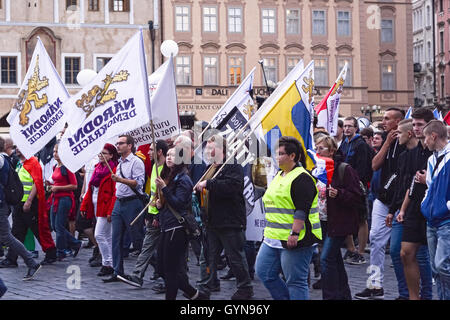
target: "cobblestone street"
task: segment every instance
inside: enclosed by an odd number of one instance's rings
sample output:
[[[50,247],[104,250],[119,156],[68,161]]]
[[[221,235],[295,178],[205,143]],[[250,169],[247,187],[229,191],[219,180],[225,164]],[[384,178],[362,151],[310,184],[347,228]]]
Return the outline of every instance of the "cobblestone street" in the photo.
[[[153,268],[149,265],[142,288],[135,288],[120,282],[103,284],[100,277],[96,276],[99,268],[91,268],[88,264],[88,260],[92,253],[92,249],[82,249],[76,258],[68,258],[63,262],[57,262],[52,265],[43,267],[32,281],[22,281],[22,277],[26,274],[27,268],[19,258],[19,268],[5,269],[0,269],[0,276],[8,288],[3,300],[76,300],[80,299],[95,300],[99,299],[112,300],[164,300],[164,294],[157,294],[151,288],[156,284],[150,278],[153,273]],[[346,265],[352,295],[364,289],[366,284],[368,275],[366,271],[369,265],[368,263],[361,265]],[[386,300],[393,300],[398,297],[397,284],[393,268],[390,267],[391,263],[390,255],[386,255],[385,268],[385,282],[384,287]],[[235,290],[235,281],[221,281],[221,291],[212,293],[211,300],[229,300]],[[256,276],[254,282],[254,300],[271,300],[271,296]],[[188,264],[190,282],[193,286],[199,278],[200,271],[195,258],[191,251],[191,258]],[[322,300],[322,291],[312,289],[312,284],[317,280],[311,277],[310,300]],[[130,273],[137,258],[125,258],[125,271]],[[177,299],[186,300],[180,291]],[[226,274],[227,268],[219,272],[219,276]],[[75,281],[78,274],[80,275],[80,283]],[[39,260],[42,260],[43,255],[41,251]],[[434,299],[436,299],[435,286],[434,287]],[[364,258],[370,259],[367,253]]]

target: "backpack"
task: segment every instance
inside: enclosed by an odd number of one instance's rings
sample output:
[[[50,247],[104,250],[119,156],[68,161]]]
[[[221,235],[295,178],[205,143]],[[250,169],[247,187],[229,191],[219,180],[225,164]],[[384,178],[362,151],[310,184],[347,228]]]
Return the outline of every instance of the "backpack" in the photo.
[[[10,160],[9,157],[4,156],[4,164],[2,170],[2,178],[0,184],[3,190],[4,194],[4,201],[9,205],[16,205],[20,204],[24,195],[23,185],[19,178],[18,174],[14,169]],[[5,180],[5,184],[1,183]],[[6,184],[7,188],[4,188]]]

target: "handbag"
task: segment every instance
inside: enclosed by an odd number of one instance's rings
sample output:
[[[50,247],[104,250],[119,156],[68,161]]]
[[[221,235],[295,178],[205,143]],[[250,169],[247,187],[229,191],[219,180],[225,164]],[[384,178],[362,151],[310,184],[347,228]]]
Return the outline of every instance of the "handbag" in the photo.
[[[138,199],[140,199],[144,206],[146,206],[150,201],[150,196],[146,193],[145,192],[141,194],[141,193],[138,192],[136,188],[128,187],[137,195]],[[120,172],[123,178],[125,178],[125,177],[122,170],[121,165],[119,165]]]
[[[188,212],[188,214],[184,217],[181,216],[170,204],[166,202],[167,205],[172,213],[181,225],[184,226],[185,231],[189,240],[195,240],[199,238],[201,233],[199,224],[197,222],[194,216]]]

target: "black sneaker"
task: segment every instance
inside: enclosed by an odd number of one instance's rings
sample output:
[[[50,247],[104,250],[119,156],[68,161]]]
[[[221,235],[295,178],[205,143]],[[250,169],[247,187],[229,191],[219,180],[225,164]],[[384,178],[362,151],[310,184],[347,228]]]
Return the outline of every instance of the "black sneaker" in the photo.
[[[24,276],[23,281],[27,281],[32,279],[35,275],[41,268],[41,264],[37,264],[35,267],[29,268],[27,273],[25,277]]]
[[[5,259],[0,262],[0,268],[17,268],[18,266],[17,261],[16,263],[9,261],[11,260]]]
[[[229,270],[226,275],[220,277],[221,280],[231,280],[235,278],[235,277],[232,271],[230,270]]]
[[[359,293],[355,294],[354,298],[356,299],[363,300],[383,300],[384,298],[384,292],[383,288],[377,289],[370,289],[366,288],[366,289]]]
[[[366,263],[366,259],[360,254],[355,252],[353,257],[348,263],[352,265],[359,265],[364,264]]]
[[[235,292],[231,298],[231,300],[250,300],[253,296],[253,289],[251,288],[247,289],[239,289]]]
[[[124,276],[118,275],[117,278],[121,281],[132,286],[141,288],[143,284],[143,280],[136,276],[128,275],[122,275]]]
[[[72,248],[73,252],[73,258],[75,258],[78,254],[81,248],[83,243],[82,242],[81,240],[80,243],[75,246]]]
[[[102,267],[97,275],[98,276],[100,277],[105,276],[112,275],[114,273],[114,269],[112,267],[102,266]]]
[[[343,258],[344,262],[349,263],[351,263],[357,254],[357,253],[352,252],[348,250],[347,250]]]
[[[157,294],[161,294],[166,292],[166,289],[164,284],[158,284],[153,287],[152,286],[152,290],[156,292]]]
[[[183,293],[183,296],[190,300],[210,300],[210,293],[205,291],[199,290],[198,289],[196,293],[193,297],[189,297],[186,293]]]
[[[117,281],[119,281],[116,275],[113,274],[110,278],[104,279],[101,280],[105,283],[119,282]]]
[[[42,265],[48,265],[52,264],[58,260],[56,258],[46,257],[45,256],[44,260],[43,260],[39,263]]]

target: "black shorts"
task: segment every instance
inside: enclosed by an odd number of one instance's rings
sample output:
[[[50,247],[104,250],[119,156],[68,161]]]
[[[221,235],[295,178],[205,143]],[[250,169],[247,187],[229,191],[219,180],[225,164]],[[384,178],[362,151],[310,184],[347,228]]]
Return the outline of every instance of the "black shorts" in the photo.
[[[402,243],[403,242],[420,243],[427,246],[427,224],[425,219],[405,219],[403,223]]]

